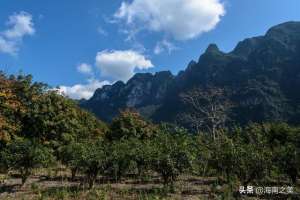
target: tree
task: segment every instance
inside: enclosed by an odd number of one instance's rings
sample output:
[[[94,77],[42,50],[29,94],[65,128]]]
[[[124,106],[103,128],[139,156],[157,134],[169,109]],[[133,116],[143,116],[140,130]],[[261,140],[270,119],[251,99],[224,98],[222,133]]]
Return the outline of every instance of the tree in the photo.
[[[215,169],[218,173],[218,174],[226,177],[227,182],[229,182],[233,179],[235,178],[235,172],[237,165],[237,158],[238,160],[237,153],[233,140],[224,135],[222,135],[216,139],[211,145],[210,150],[212,154],[210,158],[210,163],[211,167]]]
[[[238,178],[244,185],[248,185],[250,183],[254,181],[260,181],[264,179],[267,175],[272,163],[271,162],[272,157],[271,153],[268,149],[261,147],[260,147],[255,144],[242,144],[236,143],[237,158],[235,159],[237,160],[236,167],[234,171]]]
[[[149,165],[149,149],[146,147],[149,147],[149,140],[155,135],[157,131],[157,127],[151,123],[143,119],[140,114],[134,111],[128,109],[121,112],[119,116],[113,120],[110,126],[110,130],[108,132],[105,137],[110,144],[110,157],[110,166],[108,169],[109,174],[113,176],[117,182],[127,173],[131,172],[135,173],[137,171],[138,176],[141,176],[148,167]]]
[[[212,144],[211,152],[212,152],[211,160],[211,164],[213,168],[217,170],[219,174],[226,177],[227,182],[233,181],[237,179],[245,185],[249,184],[251,182],[263,180],[268,174],[271,168],[272,164],[272,153],[268,147],[265,139],[263,135],[258,131],[259,127],[255,124],[250,126],[243,129],[238,128],[230,133],[223,134],[215,140]]]
[[[32,105],[28,107],[28,112],[24,115],[22,123],[22,131],[26,137],[34,138],[43,143],[50,143],[52,148],[56,150],[61,146],[73,142],[79,142],[83,140],[96,139],[104,135],[107,130],[106,125],[95,117],[95,116],[79,108],[77,104],[72,100],[66,98],[58,94],[54,91],[48,91],[38,98],[32,101]]]
[[[50,149],[40,144],[30,140],[24,139],[18,139],[7,145],[6,149],[2,153],[2,157],[8,168],[19,171],[21,176],[22,181],[22,185],[24,185],[26,181],[31,174],[34,169],[42,167],[47,167],[54,163],[54,157]]]
[[[86,175],[89,184],[89,188],[92,188],[98,175],[101,171],[103,174],[106,169],[107,169],[108,163],[108,157],[107,152],[108,154],[107,148],[103,142],[99,140],[95,144],[91,144],[87,143],[86,142],[85,149],[83,156],[84,159],[82,163],[82,167],[81,168]]]
[[[199,134],[192,137],[192,144],[191,148],[195,155],[195,159],[193,164],[193,168],[196,173],[203,177],[208,176],[209,176],[212,171],[211,163],[210,162],[212,159],[213,154],[212,150],[213,142],[210,136],[201,134]]]
[[[110,145],[109,152],[110,152],[109,157],[109,163],[108,171],[109,175],[113,176],[116,181],[120,181],[122,177],[126,174],[126,172],[130,171],[130,167],[133,166],[133,162],[132,151],[131,143],[127,140],[124,139],[119,141],[115,141]]]
[[[142,139],[146,139],[152,136],[155,132],[155,126],[150,123],[146,121],[141,117],[139,113],[133,111],[127,110],[123,111],[122,111],[118,117],[114,119],[110,126],[110,130],[106,137],[111,141],[119,140],[124,139],[128,139],[132,137],[135,138]]]
[[[109,153],[109,159],[110,163],[108,169],[109,174],[114,177],[116,181],[120,181],[122,177],[129,173],[136,175],[141,179],[144,174],[150,167],[151,159],[151,148],[152,148],[150,140],[140,140],[136,138],[130,138],[128,139],[123,139],[119,141],[115,141],[110,144]]]
[[[43,143],[46,142],[61,143],[65,144],[69,141],[75,141],[81,138],[94,138],[103,135],[107,130],[106,125],[90,113],[79,108],[76,102],[70,99],[65,98],[44,84],[32,81],[32,76],[28,75],[9,76],[9,77],[0,72],[0,142],[7,142],[16,137],[34,138]]]
[[[191,154],[190,147],[191,142],[189,141],[189,137],[181,132],[169,132],[173,130],[163,126],[158,134],[151,140],[152,144],[152,150],[151,165],[153,170],[160,174],[162,178],[165,185],[170,185],[172,188],[174,182],[180,174],[189,170],[192,166],[193,155]]]
[[[99,173],[103,173],[107,168],[109,155],[107,155],[108,151],[105,145],[102,140],[98,139],[97,141],[88,141],[80,143],[71,143],[66,146],[62,148],[62,159],[65,164],[70,167],[73,173],[80,171],[84,173],[86,177],[86,182],[88,183],[89,189],[93,187]]]
[[[136,167],[137,172],[137,176],[142,179],[145,175],[146,171],[150,169],[151,167],[151,141],[149,140],[140,140],[132,138],[128,141],[130,149],[130,156],[131,160],[134,164]]]
[[[217,134],[217,130],[224,128],[225,124],[228,119],[228,113],[232,105],[226,96],[224,90],[219,88],[209,87],[205,89],[199,88],[193,89],[187,93],[181,94],[181,99],[188,107],[187,111],[182,114],[181,119],[184,123],[188,123],[199,133],[201,129],[208,130],[211,134],[215,140]]]
[[[21,127],[20,118],[20,113],[24,113],[25,109],[24,107],[18,98],[16,91],[15,86],[17,82],[16,78],[13,76],[9,78],[4,75],[4,74],[0,72],[0,110],[1,108],[0,117],[0,142],[2,143],[6,143],[8,142],[15,136],[20,133],[19,132]]]
[[[280,171],[281,172],[289,177],[292,183],[295,185],[297,184],[297,178],[299,177],[300,171],[300,167],[299,169],[300,163],[300,154],[299,149],[296,148],[294,144],[290,143],[289,143],[284,146],[278,147],[275,152],[276,157],[275,162]]]
[[[79,168],[84,164],[80,163],[84,160],[84,154],[85,148],[84,144],[71,142],[71,143],[60,148],[60,157],[62,161],[62,163],[71,169],[71,175],[72,180],[74,180],[77,172],[79,171]]]
[[[287,175],[291,180],[293,184],[296,184],[298,178],[300,173],[300,132],[299,128],[292,127],[285,123],[273,123],[269,124],[265,124],[264,129],[266,139],[268,144],[270,148],[273,153],[273,162],[275,167],[282,173]]]
[[[271,170],[273,153],[269,147],[266,139],[264,130],[263,125],[255,124],[251,124],[243,129],[236,129],[230,137],[234,140],[237,152],[237,156],[238,166],[236,170],[237,175],[240,180],[246,185],[254,180],[259,181],[263,179],[268,175]]]

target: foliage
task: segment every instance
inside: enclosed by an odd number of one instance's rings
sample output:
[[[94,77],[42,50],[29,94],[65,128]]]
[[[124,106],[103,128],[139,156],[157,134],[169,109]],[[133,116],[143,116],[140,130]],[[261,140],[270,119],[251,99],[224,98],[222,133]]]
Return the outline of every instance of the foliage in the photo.
[[[108,174],[112,177],[117,181],[120,181],[123,176],[128,172],[134,170],[130,167],[133,167],[134,163],[133,162],[133,157],[131,157],[132,154],[131,141],[123,140],[119,141],[116,141],[112,143],[109,149],[109,161]]]
[[[64,162],[73,170],[79,170],[86,175],[86,180],[89,186],[89,189],[93,187],[99,173],[103,174],[105,169],[107,168],[108,162],[108,157],[106,147],[100,139],[98,141],[86,143],[82,143],[70,144],[63,149]]]
[[[74,180],[77,172],[79,171],[79,167],[83,165],[81,162],[84,160],[84,152],[85,148],[84,144],[76,143],[75,143],[72,142],[67,145],[61,147],[59,150],[62,163],[71,169],[72,176],[72,180]]]
[[[168,127],[163,126],[158,134],[153,138],[152,143],[152,152],[151,165],[154,170],[161,175],[164,182],[164,184],[170,184],[172,185],[179,175],[187,171],[191,168],[193,155],[192,154],[189,147],[190,143],[191,143],[187,135],[182,134],[182,132],[169,132]]]
[[[272,160],[274,164],[280,172],[287,175],[291,180],[293,184],[295,184],[300,174],[300,129],[298,128],[292,127],[287,124],[283,123],[277,123],[275,124],[267,124],[265,128],[267,131],[267,141],[274,155]]]
[[[47,167],[54,162],[54,158],[50,149],[36,142],[25,139],[19,139],[14,141],[10,144],[8,144],[5,150],[1,152],[1,156],[3,159],[8,169],[16,170],[20,172],[22,180],[22,186],[26,182],[27,178],[31,175],[33,170],[37,168],[43,167]]]
[[[117,140],[133,138],[144,139],[151,137],[155,131],[155,126],[154,126],[150,123],[145,121],[137,112],[134,112],[129,110],[125,110],[120,113],[120,116],[114,119],[110,126],[110,130],[108,134],[107,133],[107,138],[110,140]]]
[[[27,112],[26,116],[24,118],[24,131],[28,132],[27,136],[40,139],[43,142],[51,142],[58,146],[57,142],[58,143],[66,144],[69,142],[81,140],[82,138],[86,139],[91,138],[96,138],[104,134],[106,130],[105,125],[99,121],[92,115],[80,109],[79,108],[74,101],[65,98],[52,91],[48,91],[48,92],[41,96],[33,105],[31,112]]]
[[[277,180],[283,178],[290,180],[292,184],[296,184],[300,171],[300,128],[284,123],[277,122],[271,123],[249,124],[243,127],[234,127],[223,128],[231,103],[221,106],[220,99],[225,98],[224,91],[215,89],[203,91],[195,90],[193,94],[187,92],[183,98],[196,102],[194,110],[198,111],[200,122],[205,119],[203,124],[210,127],[205,128],[196,135],[189,134],[188,130],[169,124],[156,125],[144,119],[135,111],[125,110],[108,126],[86,111],[80,109],[75,101],[66,98],[47,88],[44,84],[32,82],[32,76],[15,76],[7,77],[1,73],[0,80],[0,170],[6,172],[10,170],[14,170],[20,173],[23,185],[35,169],[51,165],[56,159],[71,170],[73,179],[78,172],[85,176],[84,183],[88,183],[89,188],[93,187],[99,175],[121,182],[124,177],[142,178],[147,175],[160,174],[163,184],[170,186],[183,174],[195,174],[205,176],[216,176],[225,178],[225,182],[232,186],[236,183],[240,183],[244,185],[261,183],[269,179]],[[217,132],[219,137],[210,137],[207,131],[215,136]],[[255,97],[258,91],[263,94],[265,90],[255,90]],[[248,92],[254,90],[250,88]],[[215,121],[211,121],[212,117]]]
[[[8,77],[1,73],[0,74],[0,106],[1,110],[0,117],[0,143],[4,144],[15,138],[20,137],[33,138],[43,143],[52,143],[58,145],[57,143],[67,143],[70,141],[80,140],[82,138],[94,138],[103,135],[107,130],[107,126],[91,114],[79,108],[75,102],[60,95],[56,91],[50,90],[45,84],[33,82],[31,76],[27,76],[21,75]]]
[[[277,173],[286,174],[291,180],[294,185],[299,175],[299,129],[287,125],[283,123],[277,123],[275,124],[251,124],[243,129],[239,128],[236,129],[230,134],[223,135],[211,144],[211,150],[212,156],[209,157],[211,166],[219,172],[219,174],[226,176],[227,181],[238,180],[246,185],[251,183],[260,181],[272,176]]]
[[[22,118],[27,111],[26,107],[31,100],[37,97],[37,96],[41,89],[45,86],[39,83],[31,84],[32,77],[30,76],[22,76],[24,75],[6,77],[6,75],[0,72],[0,106],[1,110],[0,117],[0,143],[6,143],[8,142],[21,132],[22,124]]]

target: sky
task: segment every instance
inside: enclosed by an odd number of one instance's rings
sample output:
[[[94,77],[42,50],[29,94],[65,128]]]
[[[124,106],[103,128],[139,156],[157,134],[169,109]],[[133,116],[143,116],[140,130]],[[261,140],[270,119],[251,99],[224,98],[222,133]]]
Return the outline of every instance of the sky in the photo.
[[[33,75],[35,81],[40,81],[48,84],[53,87],[60,87],[61,92],[73,99],[90,98],[95,90],[107,84],[112,84],[119,80],[126,81],[138,72],[154,72],[170,70],[175,76],[180,70],[184,70],[191,60],[197,61],[210,43],[215,43],[223,52],[231,52],[238,42],[246,38],[262,35],[272,26],[288,21],[300,21],[300,0],[294,0],[162,0],[42,0],[0,0],[0,70],[8,74],[24,73]]]

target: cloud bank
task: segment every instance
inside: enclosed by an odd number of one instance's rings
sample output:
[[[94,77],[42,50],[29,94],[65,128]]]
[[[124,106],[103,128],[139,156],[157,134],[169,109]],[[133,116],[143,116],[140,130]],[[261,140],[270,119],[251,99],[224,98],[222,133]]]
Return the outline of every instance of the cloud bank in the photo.
[[[101,81],[93,79],[90,80],[89,79],[87,84],[77,84],[73,86],[60,86],[58,90],[60,93],[73,99],[88,99],[92,97],[96,89],[103,87],[105,85],[107,85],[111,83],[107,81]]]
[[[102,77],[106,77],[114,81],[119,80],[121,80],[125,82],[133,76],[136,70],[143,70],[148,69],[153,67],[153,65],[151,61],[146,58],[145,57],[145,56],[137,52],[132,50],[118,51],[114,50],[110,51],[105,50],[105,51],[98,52],[96,58],[96,66],[100,69]]]
[[[122,2],[122,5],[114,15],[116,19],[125,20],[126,24],[134,27],[138,27],[142,26],[146,29],[157,32],[163,32],[170,35],[177,40],[186,40],[195,38],[205,32],[212,30],[220,21],[221,17],[225,15],[225,9],[223,4],[218,0],[134,0],[130,3]]]

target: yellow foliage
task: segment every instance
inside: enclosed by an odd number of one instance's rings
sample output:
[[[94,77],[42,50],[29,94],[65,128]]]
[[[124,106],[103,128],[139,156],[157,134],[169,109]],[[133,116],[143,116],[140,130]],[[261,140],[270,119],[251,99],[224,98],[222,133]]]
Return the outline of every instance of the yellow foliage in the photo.
[[[0,141],[3,141],[8,142],[11,138],[11,136],[15,134],[18,130],[19,128],[18,121],[14,120],[13,123],[8,121],[10,120],[8,119],[14,119],[17,113],[25,111],[24,107],[16,95],[17,93],[14,89],[14,84],[17,83],[13,80],[6,79],[5,77],[0,76]]]

